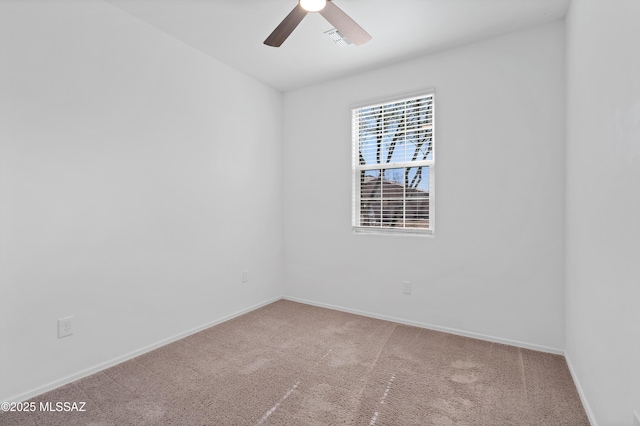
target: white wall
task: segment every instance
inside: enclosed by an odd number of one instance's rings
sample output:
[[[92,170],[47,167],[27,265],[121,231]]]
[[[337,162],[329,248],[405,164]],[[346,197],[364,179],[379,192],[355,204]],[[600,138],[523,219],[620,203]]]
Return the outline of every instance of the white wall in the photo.
[[[636,0],[573,0],[567,16],[567,114],[566,291],[566,352],[593,418],[600,425],[632,425],[632,408],[640,413],[640,353],[637,346],[640,341],[640,320],[638,304],[640,297],[640,52],[638,45],[640,38],[640,3]]]
[[[564,23],[559,21],[543,26],[284,94],[285,134],[284,138],[285,296],[462,332],[553,351],[562,351],[564,344]],[[429,87],[436,89],[436,238],[353,235],[351,229],[351,139],[350,104]],[[413,281],[413,295],[402,295],[402,280]]]
[[[30,395],[86,370],[282,295],[282,197],[281,174],[282,95],[99,0],[0,2],[0,401]],[[75,335],[57,340],[56,319],[71,315],[75,317]],[[243,266],[249,269],[249,282],[241,285],[240,272]]]

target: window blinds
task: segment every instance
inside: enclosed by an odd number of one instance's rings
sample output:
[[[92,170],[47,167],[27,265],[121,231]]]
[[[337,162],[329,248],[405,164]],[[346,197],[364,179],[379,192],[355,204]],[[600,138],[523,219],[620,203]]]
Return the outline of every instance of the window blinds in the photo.
[[[433,92],[386,103],[366,106],[352,110],[353,168],[354,180],[352,225],[358,229],[377,229],[405,231],[433,231],[433,216],[434,122],[434,105]]]

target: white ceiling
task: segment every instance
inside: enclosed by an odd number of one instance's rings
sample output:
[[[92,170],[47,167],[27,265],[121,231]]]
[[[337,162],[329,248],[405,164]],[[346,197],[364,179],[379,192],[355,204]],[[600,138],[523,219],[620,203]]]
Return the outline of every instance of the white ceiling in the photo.
[[[285,91],[415,57],[496,35],[558,19],[564,17],[570,0],[334,0],[335,3],[372,35],[373,39],[363,46],[339,47],[323,33],[333,27],[317,13],[309,14],[280,48],[267,47],[262,42],[295,6],[298,0],[105,0],[113,5],[199,50],[277,89]]]

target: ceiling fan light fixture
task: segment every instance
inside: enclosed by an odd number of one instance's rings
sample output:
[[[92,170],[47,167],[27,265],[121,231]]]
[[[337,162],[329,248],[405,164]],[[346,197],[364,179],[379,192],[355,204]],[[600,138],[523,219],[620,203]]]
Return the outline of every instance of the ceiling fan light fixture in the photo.
[[[308,12],[317,12],[323,10],[326,5],[327,0],[299,0],[299,3],[302,8]]]

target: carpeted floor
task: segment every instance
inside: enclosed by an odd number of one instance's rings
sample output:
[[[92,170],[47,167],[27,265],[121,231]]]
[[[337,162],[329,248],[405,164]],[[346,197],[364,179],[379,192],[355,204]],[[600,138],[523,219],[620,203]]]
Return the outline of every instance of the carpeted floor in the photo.
[[[399,324],[282,300],[32,399],[39,409],[41,403],[86,402],[83,412],[36,411],[28,413],[0,413],[0,424],[5,425],[418,425],[589,425],[564,357]]]

